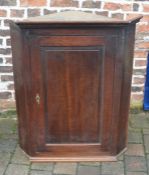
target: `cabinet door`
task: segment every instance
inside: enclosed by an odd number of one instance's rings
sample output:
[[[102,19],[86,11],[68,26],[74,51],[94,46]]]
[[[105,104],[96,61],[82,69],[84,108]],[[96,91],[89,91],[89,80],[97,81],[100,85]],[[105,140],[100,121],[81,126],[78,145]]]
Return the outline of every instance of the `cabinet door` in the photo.
[[[113,91],[114,73],[116,46],[116,41],[114,37],[94,36],[38,36],[31,40],[31,74],[32,80],[31,84],[32,88],[32,108],[31,125],[32,131],[31,135],[33,144],[33,149],[37,156],[43,157],[47,156],[51,160],[57,159],[60,160],[67,157],[78,160],[84,160],[83,158],[88,157],[93,158],[99,156],[109,156],[109,148],[112,144],[113,133],[111,131]]]

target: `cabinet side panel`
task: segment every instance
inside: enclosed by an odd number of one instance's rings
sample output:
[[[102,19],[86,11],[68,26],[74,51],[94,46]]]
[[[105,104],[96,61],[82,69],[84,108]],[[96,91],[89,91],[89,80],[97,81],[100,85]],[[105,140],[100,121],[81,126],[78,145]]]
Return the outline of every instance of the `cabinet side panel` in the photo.
[[[26,114],[25,105],[25,90],[23,78],[23,74],[22,67],[23,67],[22,58],[23,52],[22,54],[23,45],[22,32],[18,26],[14,23],[12,22],[10,23],[11,35],[12,54],[13,68],[14,77],[15,87],[15,92],[16,104],[18,117],[18,121],[19,139],[20,145],[25,151],[27,148],[27,134],[26,130],[27,126]]]
[[[123,81],[123,71],[124,53],[124,41],[121,35],[122,31],[122,29],[119,29],[118,33],[117,31],[117,37],[115,40],[115,46],[116,50],[112,49],[112,50],[115,54],[114,64],[113,75],[114,77],[113,82],[112,99],[113,97],[112,104],[111,121],[111,125],[109,128],[110,132],[114,134],[112,134],[110,136],[110,142],[109,151],[113,154],[115,155],[117,152],[117,147],[118,143],[117,140],[119,132],[119,125],[120,111],[121,97]]]
[[[119,120],[119,127],[118,134],[119,132],[118,141],[118,146],[117,150],[118,152],[125,148],[127,143],[128,122],[129,110],[130,103],[131,85],[132,76],[133,64],[133,53],[134,49],[135,31],[135,24],[130,24],[125,30],[124,39],[125,37],[124,51],[125,51],[124,55],[123,70],[124,70],[123,75],[123,81],[122,88],[120,109]]]

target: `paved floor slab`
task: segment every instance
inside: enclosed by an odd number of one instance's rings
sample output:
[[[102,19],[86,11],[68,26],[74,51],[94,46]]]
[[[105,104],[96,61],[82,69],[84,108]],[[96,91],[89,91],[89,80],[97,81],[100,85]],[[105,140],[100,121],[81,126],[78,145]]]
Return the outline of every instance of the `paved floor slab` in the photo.
[[[54,163],[32,163],[31,165],[31,169],[38,170],[51,171],[53,170]]]
[[[29,165],[30,163],[29,158],[27,156],[19,146],[18,145],[15,151],[11,161],[12,163],[21,164],[25,164]]]
[[[16,132],[17,120],[12,118],[13,119],[4,118],[0,118],[0,134],[11,134]]]
[[[125,153],[126,155],[139,156],[145,156],[144,153],[144,148],[142,144],[128,144],[127,147],[128,148],[126,152]]]
[[[131,172],[135,171],[138,172],[136,171],[141,172],[142,171],[143,172],[147,172],[146,161],[144,157],[138,156],[125,156],[125,161],[126,171]]]
[[[100,162],[80,162],[79,165],[94,166],[100,166]]]
[[[10,160],[11,154],[6,152],[0,152],[0,175],[4,175],[3,174],[5,171]]]
[[[116,162],[108,162],[102,163],[102,169],[101,167],[102,171],[102,174],[115,175],[124,175],[124,165],[122,161],[118,161]]]
[[[144,138],[145,150],[146,153],[149,153],[149,135],[146,135],[145,133]]]
[[[30,175],[52,175],[52,172],[46,171],[35,170],[31,170],[29,174]]]
[[[127,172],[126,175],[149,175],[147,173],[141,172]]]
[[[131,126],[134,128],[149,128],[149,119],[148,115],[147,115],[143,113],[135,115],[132,115],[130,121],[131,119]]]
[[[6,171],[5,175],[28,175],[29,170],[29,166],[23,165],[13,164],[9,164],[9,165]]]
[[[142,135],[141,132],[137,131],[129,131],[128,134],[128,143],[139,143],[137,144],[142,143],[143,143]]]
[[[94,166],[79,166],[78,169],[77,175],[99,175],[100,173],[100,169],[97,165],[96,167]]]
[[[62,174],[67,175],[65,174],[71,175],[75,175],[76,173],[77,163],[56,163],[54,167],[54,172],[53,170],[54,174]]]
[[[0,152],[14,152],[15,149],[17,144],[17,140],[10,138],[12,139],[2,139],[4,138],[0,139]]]

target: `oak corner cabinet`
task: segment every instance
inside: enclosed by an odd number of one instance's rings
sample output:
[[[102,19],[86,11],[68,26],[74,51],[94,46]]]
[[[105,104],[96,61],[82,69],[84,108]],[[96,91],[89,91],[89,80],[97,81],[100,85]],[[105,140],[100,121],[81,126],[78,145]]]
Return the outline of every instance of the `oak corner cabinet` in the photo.
[[[19,138],[20,146],[29,156],[31,161],[114,161],[119,153],[125,150],[127,141],[127,128],[130,96],[135,30],[136,23],[140,20],[141,15],[129,20],[121,20],[83,12],[79,11],[66,11],[58,13],[37,17],[29,18],[25,20],[16,22],[10,21],[13,61],[16,98],[19,128]]]

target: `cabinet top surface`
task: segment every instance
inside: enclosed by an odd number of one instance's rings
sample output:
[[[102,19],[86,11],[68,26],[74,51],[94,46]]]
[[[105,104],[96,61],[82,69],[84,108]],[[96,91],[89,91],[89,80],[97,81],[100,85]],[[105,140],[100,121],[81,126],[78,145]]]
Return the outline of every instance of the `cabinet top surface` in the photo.
[[[143,17],[141,16],[137,16],[132,19],[124,20],[117,19],[115,18],[107,17],[95,14],[79,11],[64,11],[66,12],[61,12],[47,15],[34,17],[33,17],[20,21],[15,22],[18,24],[27,24],[48,23],[91,23],[112,24],[110,23],[115,24],[123,24],[128,23],[137,22]]]

